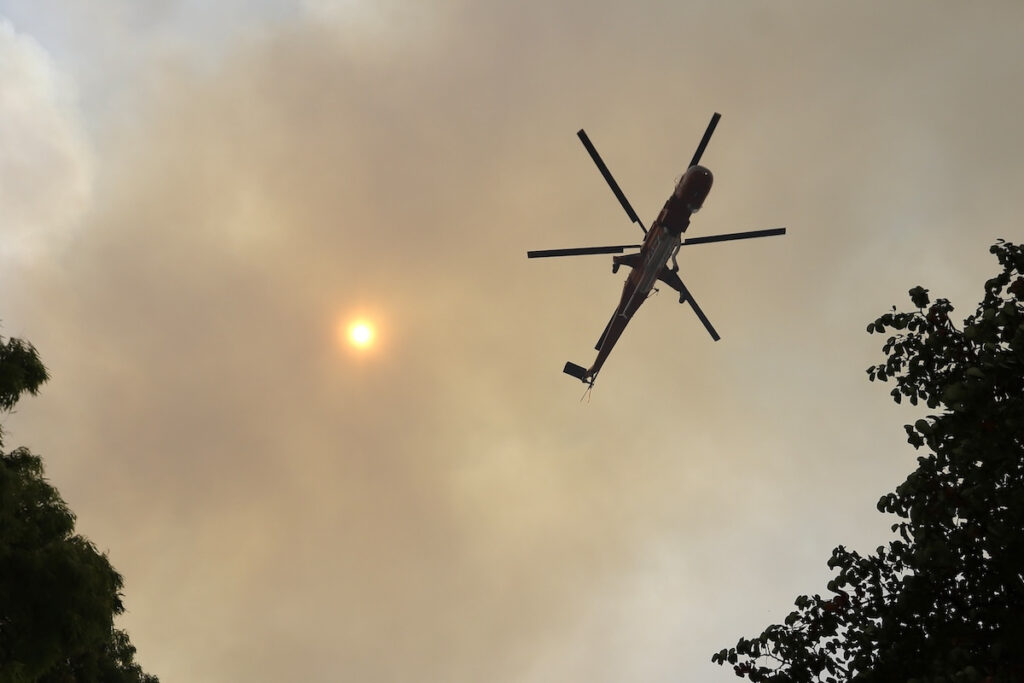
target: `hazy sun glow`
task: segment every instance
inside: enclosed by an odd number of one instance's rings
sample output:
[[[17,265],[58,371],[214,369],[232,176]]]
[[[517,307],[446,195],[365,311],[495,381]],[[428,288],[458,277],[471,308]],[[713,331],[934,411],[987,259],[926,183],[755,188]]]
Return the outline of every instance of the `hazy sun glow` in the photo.
[[[351,323],[348,328],[348,339],[351,345],[357,348],[367,348],[373,343],[374,337],[374,331],[371,325],[365,321],[359,320]]]

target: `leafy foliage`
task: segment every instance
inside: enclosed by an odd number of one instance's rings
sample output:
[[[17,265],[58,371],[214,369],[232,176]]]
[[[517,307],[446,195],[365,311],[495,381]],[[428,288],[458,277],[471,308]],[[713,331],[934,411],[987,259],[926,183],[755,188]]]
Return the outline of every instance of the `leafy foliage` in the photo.
[[[133,660],[134,650],[124,633],[113,628],[113,617],[124,611],[121,599],[122,578],[90,541],[74,533],[75,518],[55,488],[46,481],[41,459],[23,447],[7,453],[0,452],[0,683],[157,683],[157,678],[144,674]],[[48,376],[33,346],[14,338],[5,344],[0,340],[0,407],[10,410],[24,392],[35,393]]]
[[[867,326],[868,333],[894,332],[883,345],[886,361],[868,369],[869,380],[893,381],[892,398],[939,411],[905,427],[910,445],[928,452],[899,488],[878,500],[878,510],[899,517],[892,529],[898,537],[866,557],[838,546],[827,565],[838,573],[827,584],[828,595],[799,596],[783,624],[769,626],[758,638],[741,638],[735,647],[721,650],[711,658],[756,683],[831,681],[940,683],[1024,681],[1024,329],[1024,247],[1000,240],[991,249],[1003,271],[985,283],[984,301],[958,328],[949,317],[953,307],[943,298],[932,303],[927,290],[917,286],[909,292],[915,311],[886,313]]]
[[[25,391],[35,395],[40,387],[49,377],[46,369],[41,361],[35,348],[30,344],[14,337],[5,342],[0,337],[0,410],[10,411]]]
[[[48,379],[48,374],[35,349],[32,345],[19,339],[13,338],[6,342],[0,341],[0,409],[10,410],[24,391],[36,394],[40,385]]]

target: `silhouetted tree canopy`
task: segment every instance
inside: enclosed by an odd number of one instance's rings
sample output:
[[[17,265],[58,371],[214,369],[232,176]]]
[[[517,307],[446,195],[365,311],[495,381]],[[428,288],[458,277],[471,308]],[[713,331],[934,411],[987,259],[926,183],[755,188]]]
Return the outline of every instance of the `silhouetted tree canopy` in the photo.
[[[55,488],[45,480],[41,459],[23,447],[9,452],[0,452],[0,683],[158,683],[156,678],[145,674],[133,661],[134,651],[126,634],[113,628],[113,617],[123,611],[121,599],[122,578],[90,541],[74,533],[75,518]],[[24,392],[34,393],[49,377],[34,347],[18,339],[0,340],[0,408],[10,411]]]
[[[790,682],[833,681],[943,683],[1024,681],[1024,247],[1000,240],[992,248],[1002,271],[984,284],[984,301],[959,327],[949,318],[953,308],[945,298],[931,302],[927,290],[917,286],[909,292],[915,311],[886,313],[867,326],[868,333],[892,333],[883,346],[886,361],[868,369],[869,380],[893,381],[892,399],[925,405],[936,412],[905,427],[910,445],[927,452],[899,488],[878,500],[878,510],[900,518],[891,528],[898,537],[865,557],[839,545],[827,565],[838,573],[827,584],[828,595],[799,596],[785,621],[712,656],[716,663],[733,665],[735,673],[752,681]]]

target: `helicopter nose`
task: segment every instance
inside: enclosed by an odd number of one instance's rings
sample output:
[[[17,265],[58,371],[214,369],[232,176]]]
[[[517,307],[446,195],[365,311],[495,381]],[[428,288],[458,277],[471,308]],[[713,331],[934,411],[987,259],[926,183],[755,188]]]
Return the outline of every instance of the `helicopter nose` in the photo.
[[[688,169],[677,186],[675,194],[684,204],[691,213],[700,209],[713,184],[713,174],[706,168],[696,164]]]

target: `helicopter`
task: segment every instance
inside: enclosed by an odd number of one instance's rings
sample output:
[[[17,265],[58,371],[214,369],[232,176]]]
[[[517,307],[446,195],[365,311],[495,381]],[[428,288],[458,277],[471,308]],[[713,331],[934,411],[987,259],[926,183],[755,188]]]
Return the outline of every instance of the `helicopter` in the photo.
[[[700,209],[712,186],[713,174],[699,162],[722,115],[715,111],[687,168],[649,230],[644,226],[583,129],[578,130],[577,135],[632,222],[637,223],[645,236],[641,244],[537,250],[527,252],[527,258],[539,258],[602,254],[619,254],[612,258],[612,272],[616,273],[623,264],[632,269],[625,281],[621,298],[596,345],[597,357],[589,369],[568,361],[562,371],[592,387],[598,374],[617,341],[636,312],[654,289],[655,283],[660,281],[678,292],[680,304],[687,302],[715,342],[720,336],[678,274],[677,255],[681,247],[716,242],[784,235],[787,229],[780,228],[714,235],[684,239],[683,235],[689,226],[692,215]],[[623,253],[633,249],[640,249],[634,253]]]

